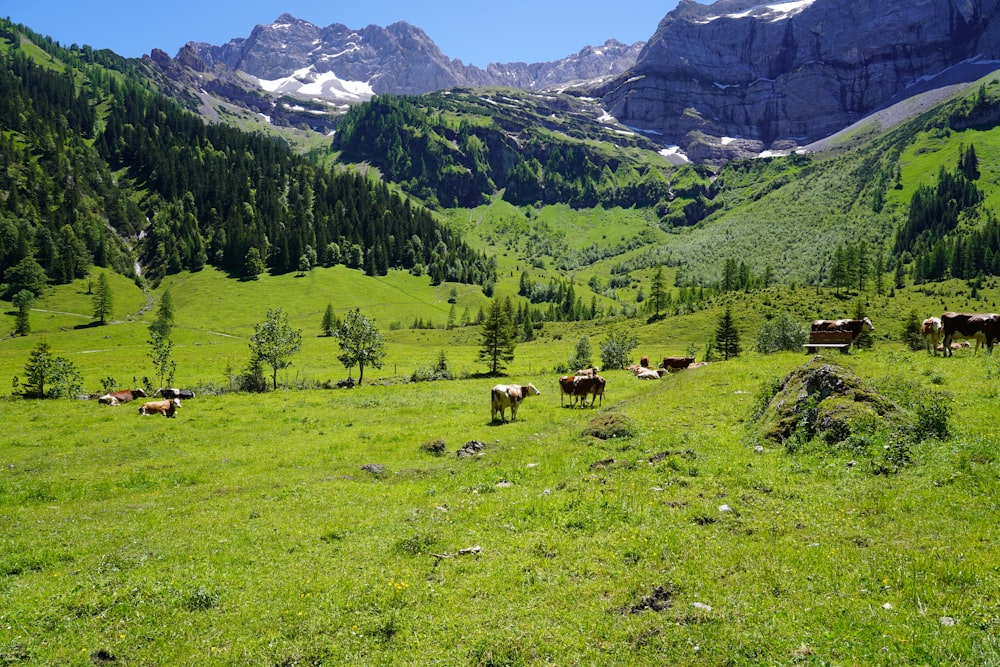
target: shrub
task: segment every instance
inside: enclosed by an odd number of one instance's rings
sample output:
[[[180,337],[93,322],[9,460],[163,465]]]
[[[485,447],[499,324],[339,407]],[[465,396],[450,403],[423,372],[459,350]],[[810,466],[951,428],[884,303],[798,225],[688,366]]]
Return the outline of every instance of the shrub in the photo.
[[[601,361],[604,369],[624,369],[630,362],[630,356],[632,352],[638,345],[638,338],[617,327],[609,332],[601,348]]]
[[[799,351],[808,338],[806,326],[800,323],[789,313],[784,313],[765,323],[759,330],[757,335],[756,348],[758,352],[767,354],[782,351]]]

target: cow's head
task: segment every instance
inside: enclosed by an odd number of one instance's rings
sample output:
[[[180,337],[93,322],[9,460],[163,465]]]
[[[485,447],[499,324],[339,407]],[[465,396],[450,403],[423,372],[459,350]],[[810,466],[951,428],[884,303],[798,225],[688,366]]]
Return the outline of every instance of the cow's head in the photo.
[[[539,391],[534,385],[530,383],[522,386],[523,396],[534,396],[541,395]]]
[[[147,397],[147,396],[143,389],[139,388],[132,390],[133,397],[143,397],[143,398]]]
[[[867,329],[870,331],[874,331],[874,326],[872,322],[868,317],[864,317],[862,321],[862,330]]]

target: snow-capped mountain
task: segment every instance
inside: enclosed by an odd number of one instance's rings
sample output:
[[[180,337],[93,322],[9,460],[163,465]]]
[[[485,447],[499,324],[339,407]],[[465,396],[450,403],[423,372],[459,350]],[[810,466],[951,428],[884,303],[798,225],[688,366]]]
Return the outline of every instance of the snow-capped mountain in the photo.
[[[522,63],[492,64],[485,70],[448,58],[421,29],[400,21],[387,27],[371,25],[357,31],[341,24],[319,27],[285,13],[273,23],[257,26],[248,38],[236,38],[221,46],[189,42],[175,60],[197,58],[203,65],[194,68],[218,74],[225,70],[250,75],[264,91],[342,103],[353,103],[381,93],[417,94],[460,86],[506,85],[531,89],[617,75],[633,64],[644,43],[640,42],[630,46],[611,40],[598,47],[586,47],[565,59],[550,63]],[[156,61],[163,61],[162,54],[157,54]]]

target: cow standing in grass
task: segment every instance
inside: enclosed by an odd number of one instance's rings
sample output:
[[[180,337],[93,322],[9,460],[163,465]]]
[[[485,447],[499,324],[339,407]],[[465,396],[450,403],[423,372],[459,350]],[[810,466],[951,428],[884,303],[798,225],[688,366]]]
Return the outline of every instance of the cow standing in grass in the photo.
[[[501,421],[505,422],[505,411],[509,408],[511,412],[511,421],[515,421],[518,408],[523,398],[541,394],[534,385],[530,383],[526,385],[509,385],[497,384],[491,390],[491,422],[496,422],[496,413],[500,413]]]

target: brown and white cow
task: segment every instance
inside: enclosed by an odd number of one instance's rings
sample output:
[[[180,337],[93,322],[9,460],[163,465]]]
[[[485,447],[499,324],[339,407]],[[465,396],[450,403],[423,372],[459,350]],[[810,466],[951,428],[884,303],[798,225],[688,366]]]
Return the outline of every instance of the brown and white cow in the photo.
[[[505,422],[505,411],[509,408],[512,416],[510,421],[515,421],[518,408],[523,398],[541,394],[534,385],[530,383],[526,385],[512,385],[498,384],[491,388],[491,422],[496,422],[496,413],[500,413],[501,421]]]
[[[662,361],[662,368],[666,369],[669,371],[687,369],[696,359],[692,357],[664,357]]]
[[[146,393],[141,388],[129,390],[121,390],[108,393],[98,398],[99,404],[118,405],[129,402],[137,398],[143,398],[147,397]]]
[[[138,411],[140,415],[148,415],[161,414],[166,417],[174,417],[178,408],[181,406],[181,400],[176,398],[166,400],[146,402],[141,406]]]
[[[603,405],[603,396],[607,381],[599,375],[591,376],[564,376],[559,379],[561,391],[559,404],[563,405],[562,397],[568,394],[571,398],[571,405],[575,405],[578,398],[582,407],[586,406],[586,399],[588,395],[592,396],[590,405],[593,406],[599,395]]]
[[[1000,315],[991,313],[981,314],[974,314],[947,312],[941,316],[944,352],[948,356],[953,355],[951,346],[953,338],[964,338],[976,340],[976,348],[977,352],[980,344],[985,344],[988,352],[992,354],[992,348],[995,341],[1000,340]]]
[[[856,339],[865,330],[874,331],[874,325],[868,317],[861,319],[818,320],[813,321],[811,327],[811,331],[816,332],[846,332],[848,331],[852,333],[852,339]]]
[[[924,320],[921,324],[921,337],[924,343],[924,346],[928,353],[936,356],[937,348],[941,341],[943,336],[942,323],[941,319],[937,317],[931,317]]]

